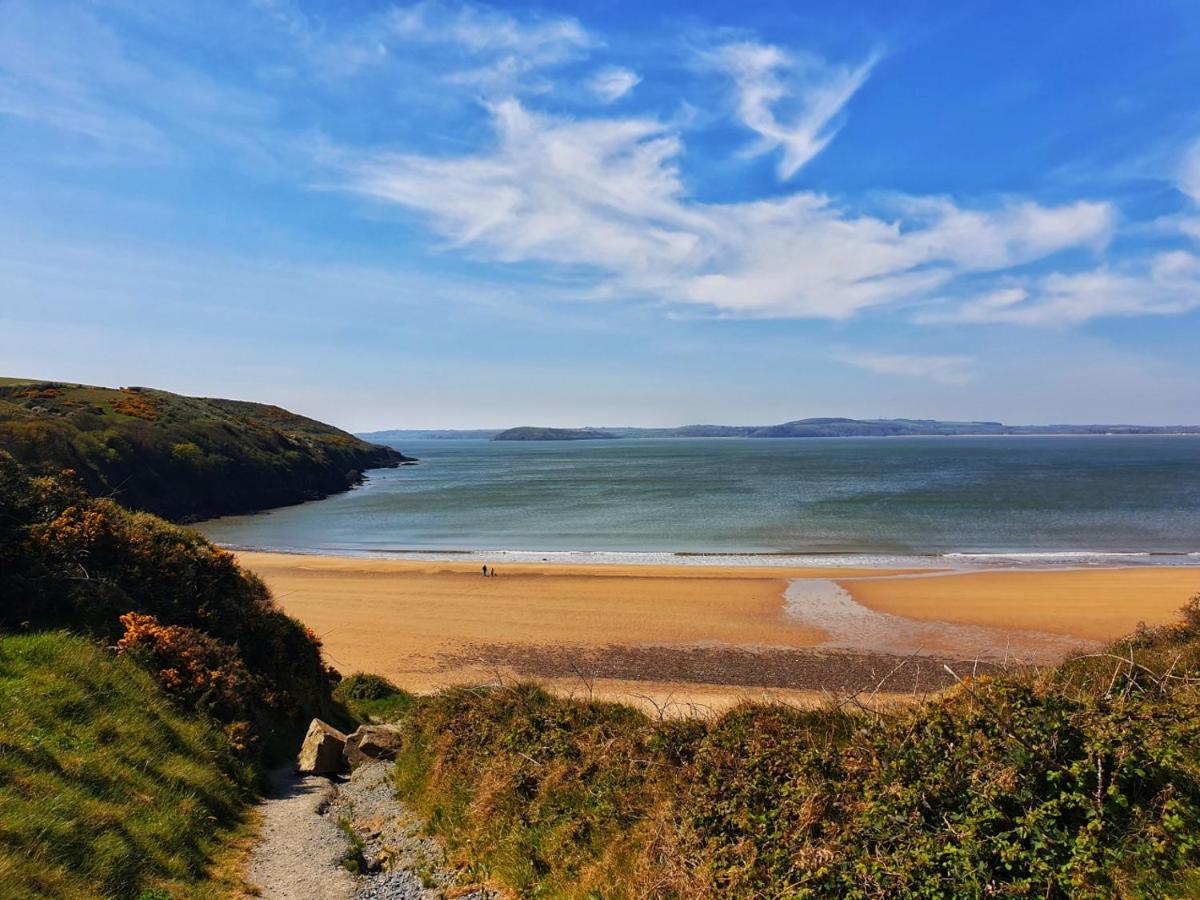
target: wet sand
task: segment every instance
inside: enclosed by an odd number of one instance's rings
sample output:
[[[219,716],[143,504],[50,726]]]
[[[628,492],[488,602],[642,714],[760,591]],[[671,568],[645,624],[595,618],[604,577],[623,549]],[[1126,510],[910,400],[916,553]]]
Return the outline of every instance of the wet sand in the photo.
[[[1121,569],[1068,572],[980,572],[960,574],[871,569],[533,564],[504,565],[496,578],[482,578],[478,563],[349,558],[246,552],[238,560],[265,579],[281,607],[307,624],[323,639],[329,660],[343,672],[378,671],[409,690],[430,691],[447,685],[532,677],[559,691],[654,704],[723,709],[743,699],[771,698],[810,705],[855,691],[869,691],[885,701],[935,688],[949,677],[941,663],[960,659],[956,673],[1008,659],[1048,663],[1074,648],[1120,636],[1141,621],[1156,624],[1172,620],[1180,606],[1200,588],[1200,569]],[[911,653],[930,657],[926,662],[889,673]]]

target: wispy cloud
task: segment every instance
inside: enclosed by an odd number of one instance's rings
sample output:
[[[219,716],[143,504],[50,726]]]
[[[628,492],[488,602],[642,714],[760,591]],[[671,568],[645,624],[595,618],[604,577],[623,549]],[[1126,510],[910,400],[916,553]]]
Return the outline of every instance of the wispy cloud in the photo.
[[[109,151],[135,155],[143,161],[161,161],[190,152],[187,148],[215,146],[262,162],[272,157],[260,136],[272,120],[273,104],[270,98],[220,80],[172,56],[129,45],[121,32],[87,8],[65,7],[48,16],[43,6],[17,0],[0,6],[0,116],[16,117],[83,138]]]
[[[826,147],[838,131],[837,118],[851,98],[863,85],[878,60],[875,54],[856,67],[833,66],[812,55],[791,55],[774,46],[750,42],[726,44],[702,55],[703,60],[728,74],[732,78],[737,94],[737,110],[741,122],[761,137],[749,153],[757,155],[780,149],[781,153],[777,171],[781,178],[788,179]],[[785,120],[777,111],[777,106],[787,106],[792,110]]]
[[[597,72],[589,82],[589,89],[604,103],[611,103],[625,96],[641,81],[641,77],[635,72],[630,69],[622,67],[610,67]]]
[[[568,119],[538,114],[512,98],[491,106],[495,149],[465,156],[345,155],[347,188],[422,213],[451,245],[492,259],[590,268],[603,276],[595,295],[642,296],[669,303],[698,304],[726,314],[844,319],[860,310],[935,290],[963,273],[996,270],[1035,260],[1065,248],[1103,243],[1114,215],[1106,204],[1078,203],[1048,208],[1025,200],[988,209],[966,210],[943,198],[899,200],[894,221],[851,213],[821,195],[803,191],[777,199],[715,204],[694,201],[685,190],[679,167],[684,139],[669,126],[649,118]]]
[[[970,367],[974,361],[972,357],[952,355],[872,354],[855,354],[838,358],[843,362],[879,374],[931,380],[940,383],[955,386],[966,385],[971,379]]]
[[[576,57],[593,44],[593,39],[576,19],[564,16],[519,17],[496,8],[471,4],[449,4],[431,0],[407,6],[391,7],[384,18],[381,39],[386,42],[407,42],[452,45],[476,63],[451,72],[446,80],[492,90],[517,90],[523,76],[542,68],[559,64]]]
[[[1173,315],[1200,308],[1200,257],[1184,251],[1170,251],[1121,267],[1106,266],[1077,273],[1052,273],[1021,286],[1010,287],[966,302],[947,310],[927,311],[917,316],[917,321],[929,323],[1004,323],[1022,325],[1075,325],[1095,318],[1117,316]]]
[[[1040,276],[1009,279],[1009,283],[993,291],[961,301],[947,300],[933,304],[914,317],[919,323],[980,324],[998,323],[1031,326],[1069,326],[1104,317],[1161,316],[1182,314],[1200,308],[1200,255],[1177,248],[1143,254],[1075,272],[1051,272]],[[1200,140],[1185,147],[1175,172],[1174,185],[1196,205],[1200,205]],[[1200,218],[1184,213],[1161,217],[1143,228],[1157,237],[1178,243],[1180,237],[1200,240]],[[1029,211],[1031,229],[1021,229],[1027,239],[1057,242],[1065,229],[1086,228],[1086,222],[1042,217],[1041,211]],[[1107,227],[1095,230],[1097,251],[1110,239],[1114,225],[1109,209]],[[956,234],[970,229],[965,223],[947,219]],[[1101,209],[1080,210],[1082,217],[1106,215]]]
[[[1180,163],[1177,183],[1180,190],[1196,204],[1200,205],[1200,140],[1196,140],[1186,150]]]

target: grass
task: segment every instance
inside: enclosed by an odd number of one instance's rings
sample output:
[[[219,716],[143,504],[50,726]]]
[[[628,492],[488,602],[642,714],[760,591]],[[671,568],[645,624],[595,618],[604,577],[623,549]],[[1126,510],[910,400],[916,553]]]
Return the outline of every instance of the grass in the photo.
[[[126,659],[112,656],[87,639],[60,632],[0,636],[0,885],[5,896],[61,898],[157,896],[201,897],[225,895],[236,882],[233,858],[246,843],[246,801],[250,797],[252,772],[232,760],[222,734],[204,720],[182,713],[166,699],[151,676]]]
[[[1188,897],[1200,886],[1200,604],[1193,600],[1180,625],[1134,635],[1103,653],[1071,660],[1052,670],[970,680],[917,707],[884,713],[746,705],[710,721],[656,721],[622,705],[553,697],[532,685],[453,690],[413,700],[400,722],[406,737],[393,774],[399,793],[430,823],[468,879],[489,880],[522,897],[1059,897]]]
[[[416,700],[414,695],[397,687],[381,675],[357,673],[344,678],[333,691],[334,700],[343,705],[353,722],[378,723],[395,722],[411,709]]]

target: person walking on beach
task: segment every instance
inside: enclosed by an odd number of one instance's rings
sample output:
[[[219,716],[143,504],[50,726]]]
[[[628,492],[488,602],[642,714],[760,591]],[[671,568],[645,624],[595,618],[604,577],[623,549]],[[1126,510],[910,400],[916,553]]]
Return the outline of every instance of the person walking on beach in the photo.
[[[485,563],[482,567],[482,573],[483,577],[487,577],[488,575],[488,568]]]

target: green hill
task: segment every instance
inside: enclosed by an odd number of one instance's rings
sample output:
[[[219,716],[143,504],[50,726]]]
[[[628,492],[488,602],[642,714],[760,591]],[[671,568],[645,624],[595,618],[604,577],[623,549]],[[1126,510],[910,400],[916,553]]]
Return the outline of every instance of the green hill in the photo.
[[[271,405],[232,400],[188,397],[150,388],[129,387],[117,389],[65,383],[0,379],[0,447],[35,472],[49,474],[72,468],[92,494],[112,497],[125,505],[182,522],[297,503],[348,489],[361,480],[363,471],[412,461],[395,450],[364,441],[339,429]]]

